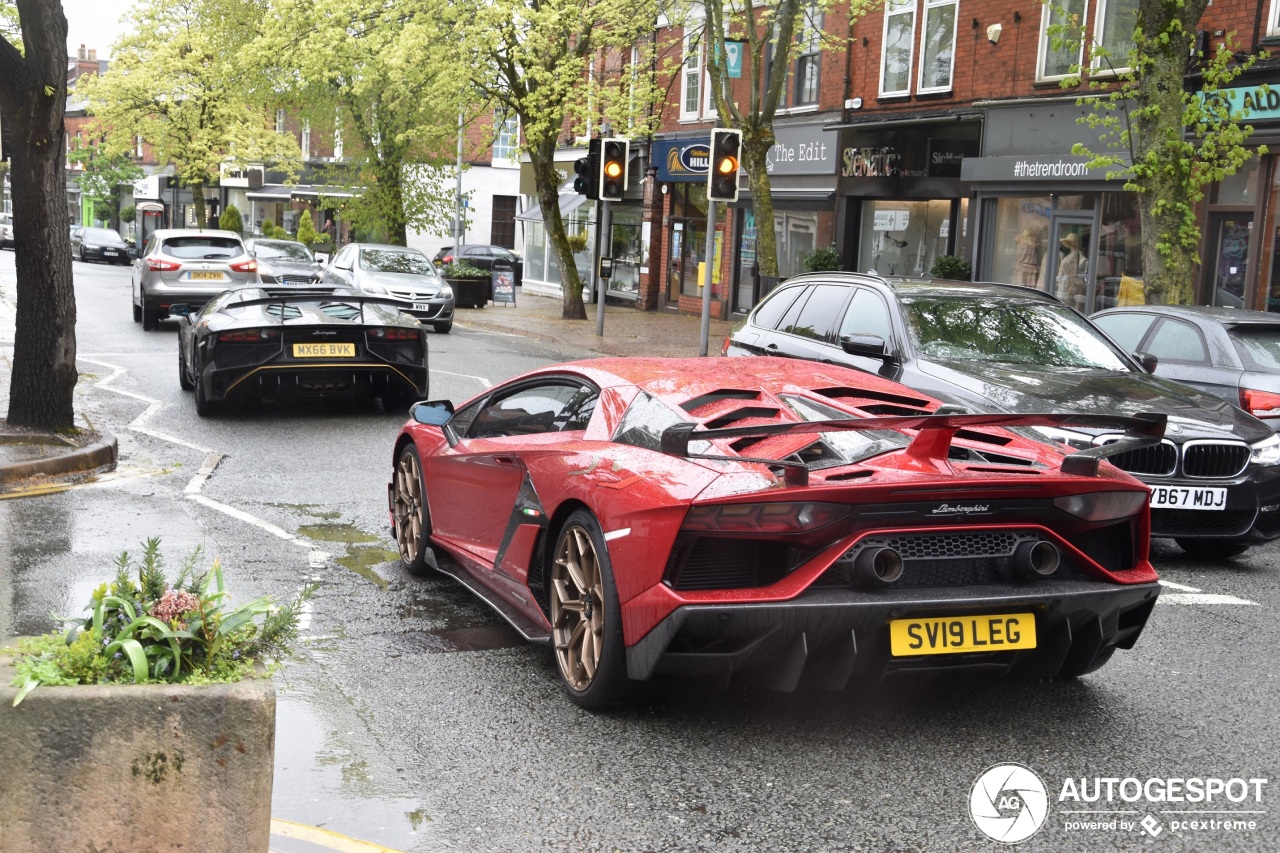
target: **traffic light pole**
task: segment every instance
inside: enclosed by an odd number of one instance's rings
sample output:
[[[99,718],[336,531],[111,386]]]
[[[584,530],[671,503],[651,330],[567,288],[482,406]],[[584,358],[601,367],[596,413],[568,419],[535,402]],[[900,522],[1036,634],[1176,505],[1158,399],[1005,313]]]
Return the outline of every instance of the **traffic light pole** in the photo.
[[[700,337],[700,356],[708,356],[708,348],[713,272],[713,258],[715,238],[715,230],[717,218],[717,202],[713,200],[708,200],[707,236],[704,254],[704,268]]]
[[[599,219],[595,252],[593,254],[593,262],[590,276],[593,284],[596,301],[597,320],[596,325],[596,336],[603,337],[604,332],[604,322],[607,281],[599,277],[599,259],[604,256],[602,244],[611,245],[611,204],[609,200],[600,201]]]

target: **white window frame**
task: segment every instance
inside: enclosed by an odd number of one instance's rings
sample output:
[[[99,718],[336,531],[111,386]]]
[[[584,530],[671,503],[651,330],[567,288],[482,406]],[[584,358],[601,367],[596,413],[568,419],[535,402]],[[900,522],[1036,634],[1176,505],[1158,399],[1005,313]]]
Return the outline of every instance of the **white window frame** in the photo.
[[[1052,40],[1048,31],[1049,27],[1055,25],[1052,18],[1054,7],[1053,2],[1044,3],[1042,14],[1036,69],[1036,81],[1054,81],[1064,79],[1070,75],[1070,71],[1059,74],[1047,74],[1045,67],[1052,49],[1051,44]],[[1077,67],[1082,67],[1083,63],[1084,36],[1087,35],[1088,14],[1090,3],[1086,0],[1081,0],[1082,8],[1080,26],[1081,38],[1073,65]]]
[[[954,77],[957,29],[959,15],[958,0],[924,0],[924,8],[920,24],[920,62],[917,71],[917,92],[922,94],[929,93],[950,92],[954,85]],[[926,43],[930,14],[949,6],[953,8],[951,36],[950,40],[948,81],[944,86],[925,86],[925,64]]]
[[[821,37],[825,23],[823,9],[814,2],[807,2],[802,7],[798,23],[803,27],[797,38],[796,52],[793,61],[787,102],[793,108],[816,108],[821,100],[821,78],[823,53]],[[814,96],[812,100],[801,101],[802,72],[807,59],[815,69]]]
[[[1097,6],[1094,37],[1095,43],[1105,46],[1106,42],[1106,35],[1105,28],[1107,0],[1097,0]],[[1101,60],[1096,57],[1091,60],[1091,76],[1107,76],[1127,72],[1131,68],[1127,65],[1117,65],[1114,70],[1102,64]],[[1127,57],[1113,55],[1112,59],[1116,62],[1124,62]]]
[[[918,9],[918,0],[904,0],[897,11],[892,10],[892,0],[886,4],[883,16],[882,49],[879,72],[879,96],[884,97],[911,95],[911,68],[914,63],[915,32]],[[911,15],[910,35],[907,41],[908,46],[907,71],[905,78],[905,88],[898,90],[885,90],[885,75],[889,46],[889,32],[891,19],[904,15]]]
[[[135,141],[135,149],[136,157],[140,159],[144,157],[144,141],[142,135],[137,135]]]
[[[311,155],[311,129],[309,120],[304,120],[303,127],[301,133],[301,141],[300,145],[303,160],[309,159]]]
[[[703,61],[705,40],[702,36],[702,27],[695,30],[686,30],[682,44],[685,59],[681,66],[681,74],[679,116],[682,121],[701,119],[709,93],[704,82],[706,75]],[[693,111],[686,108],[692,94],[698,105]],[[692,92],[691,82],[699,88],[696,92]]]
[[[285,112],[283,108],[276,109],[275,120],[275,129],[277,133],[284,133],[286,129]]]
[[[499,161],[512,161],[517,159],[517,152],[519,148],[519,116],[509,116],[504,118],[500,111],[495,111],[495,122],[497,130],[492,148],[492,160],[495,164]]]
[[[1272,0],[1270,10],[1268,16],[1268,23],[1266,33],[1267,36],[1280,36],[1280,0]]]
[[[339,160],[343,159],[344,153],[344,146],[341,125],[335,126],[333,146],[333,160]]]

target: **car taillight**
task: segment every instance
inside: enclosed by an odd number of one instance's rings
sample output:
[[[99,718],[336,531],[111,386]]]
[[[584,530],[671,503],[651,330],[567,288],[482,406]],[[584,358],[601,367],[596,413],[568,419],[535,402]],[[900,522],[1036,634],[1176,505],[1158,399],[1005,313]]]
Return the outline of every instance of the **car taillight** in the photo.
[[[172,262],[157,258],[147,258],[146,263],[149,269],[153,271],[172,271],[177,270],[181,267],[181,263]]]
[[[217,339],[221,342],[233,342],[256,343],[280,337],[280,330],[268,328],[258,329],[240,330],[220,333]]]
[[[370,337],[386,341],[402,341],[415,340],[419,339],[419,332],[406,328],[390,328],[379,327],[367,329],[367,333]]]
[[[446,255],[440,259],[440,263],[448,264],[454,262],[454,256],[450,255]]]
[[[1251,414],[1259,418],[1275,418],[1280,417],[1280,394],[1249,389],[1241,389],[1240,396],[1242,407]]]
[[[691,508],[684,521],[683,530],[697,532],[797,533],[815,530],[849,515],[850,508],[842,504],[797,502],[791,503],[738,504],[696,506]]]
[[[1108,521],[1132,516],[1139,512],[1149,499],[1148,492],[1132,492],[1110,491],[1064,496],[1053,499],[1057,508],[1074,516],[1090,521]]]
[[[257,270],[257,263],[256,259],[251,259],[249,260],[230,264],[230,270],[237,272],[253,272]]]

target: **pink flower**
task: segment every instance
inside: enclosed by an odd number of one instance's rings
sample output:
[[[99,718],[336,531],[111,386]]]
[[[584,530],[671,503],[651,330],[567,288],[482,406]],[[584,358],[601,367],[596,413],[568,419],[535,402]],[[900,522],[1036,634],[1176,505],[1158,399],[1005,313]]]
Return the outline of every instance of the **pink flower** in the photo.
[[[200,604],[199,598],[195,595],[186,591],[168,590],[161,599],[152,606],[151,615],[165,622],[170,622],[189,612],[197,610]]]

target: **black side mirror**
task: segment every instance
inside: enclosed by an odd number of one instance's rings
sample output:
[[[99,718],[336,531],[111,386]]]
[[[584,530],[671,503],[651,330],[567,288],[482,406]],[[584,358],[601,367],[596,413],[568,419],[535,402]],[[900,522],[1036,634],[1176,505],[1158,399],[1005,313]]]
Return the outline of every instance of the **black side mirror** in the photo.
[[[1132,355],[1142,368],[1147,372],[1151,374],[1155,374],[1158,364],[1158,359],[1155,355],[1145,352],[1136,352]]]
[[[174,304],[169,306],[169,315],[173,317],[188,317],[193,313],[190,305],[183,303]]]
[[[876,358],[886,361],[894,361],[894,356],[887,352],[886,340],[878,336],[867,334],[851,334],[840,337],[840,344],[843,351],[852,355]]]

